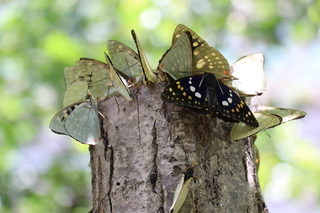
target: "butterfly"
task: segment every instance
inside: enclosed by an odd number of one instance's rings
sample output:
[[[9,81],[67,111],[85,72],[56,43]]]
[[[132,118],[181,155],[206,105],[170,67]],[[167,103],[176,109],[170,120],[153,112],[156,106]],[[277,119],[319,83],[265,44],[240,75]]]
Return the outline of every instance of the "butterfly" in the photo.
[[[131,33],[134,41],[136,45],[138,51],[138,55],[140,59],[141,64],[143,72],[145,76],[145,78],[144,80],[146,84],[151,82],[152,83],[156,83],[158,80],[157,76],[153,70],[152,70],[144,52],[140,43],[136,35],[134,30],[132,30]]]
[[[110,77],[112,86],[114,86],[120,94],[128,100],[132,100],[132,98],[126,80],[120,76],[118,72],[114,67],[109,56],[105,53],[104,52],[106,60],[109,66],[108,72],[109,72]]]
[[[224,82],[231,88],[238,91],[240,94],[240,96],[252,96],[261,95],[266,89],[266,78],[265,73],[263,68],[264,64],[264,57],[262,53],[257,53],[242,57],[238,60],[231,66],[230,71],[232,75],[236,80]]]
[[[100,128],[100,123],[98,110],[91,96],[87,94],[86,99],[68,106],[64,108],[55,115],[52,119],[49,125],[50,129],[57,134],[61,134],[68,135],[78,141],[84,144],[88,144],[93,145],[97,144],[101,135]]]
[[[241,123],[234,124],[231,130],[230,134],[231,140],[239,140],[243,138],[245,138],[258,133],[265,130],[276,126],[292,120],[303,118],[306,114],[304,111],[282,108],[262,106],[258,108],[258,111],[254,114],[259,124],[259,127],[251,127],[244,125]]]
[[[170,208],[169,213],[178,213],[183,204],[186,199],[191,183],[194,178],[193,176],[194,172],[193,168],[192,167],[188,167],[186,171],[182,174],[182,177],[176,188],[174,195],[173,203],[171,207]]]
[[[143,81],[143,72],[139,56],[136,52],[126,45],[120,42],[112,40],[107,41],[107,48],[108,50],[113,63],[114,67],[122,73],[125,79],[127,75],[127,78],[126,80],[130,82],[131,85],[142,85]]]
[[[216,49],[208,45],[208,43],[193,31],[187,27],[181,24],[179,24],[176,28],[173,35],[172,42],[173,47],[183,33],[188,32],[189,37],[191,45],[192,59],[192,65],[191,69],[193,74],[204,74],[205,72],[209,73],[213,73],[218,80],[223,78],[228,79],[233,79],[230,73],[230,69],[229,64],[225,57]],[[167,56],[165,55],[162,57],[164,58]],[[171,54],[177,54],[175,51],[174,53]],[[171,71],[169,74],[171,75]],[[184,70],[179,70],[182,71]]]
[[[241,100],[239,96],[224,84],[218,81],[213,73],[206,73],[202,75],[195,75],[179,79],[170,83],[161,94],[161,97],[163,101],[179,104],[183,105],[196,112],[202,114],[209,114],[213,117],[218,117],[230,122],[242,122],[250,126],[257,127],[258,123],[252,112],[250,110],[248,106]]]
[[[112,83],[109,72],[110,66],[102,62],[92,59],[86,58],[82,58],[77,62],[75,67],[66,67],[64,70],[64,74],[66,91],[64,97],[63,106],[68,106],[72,104],[77,102],[85,97],[88,93],[92,95],[92,98],[95,102],[101,98],[107,96],[116,94],[118,92],[114,87],[106,86]]]
[[[192,56],[191,39],[190,40],[191,35],[190,32],[186,31],[188,32],[182,32],[180,36],[179,36],[174,44],[167,51],[160,60],[159,63],[158,68],[158,72],[162,71],[169,74],[174,80],[185,77],[191,75],[192,75]]]

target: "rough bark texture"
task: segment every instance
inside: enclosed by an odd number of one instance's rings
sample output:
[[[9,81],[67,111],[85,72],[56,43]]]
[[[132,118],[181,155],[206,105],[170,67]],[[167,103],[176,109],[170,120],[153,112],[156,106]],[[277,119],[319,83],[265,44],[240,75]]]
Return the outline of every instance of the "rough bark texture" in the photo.
[[[195,180],[191,185],[187,199],[179,212],[214,212],[225,213],[234,212],[257,213],[268,211],[263,199],[258,181],[253,158],[252,143],[250,139],[230,142],[229,134],[232,125],[219,119],[212,119],[202,115],[197,115],[177,105],[163,102],[160,97],[161,93],[167,84],[162,82],[154,85],[144,86],[131,91],[134,99],[130,102],[121,97],[112,97],[100,103],[99,109],[108,121],[103,120],[104,138],[97,146],[90,146],[92,176],[93,204],[92,212],[115,213],[121,213],[168,212],[173,200],[174,189],[180,180],[182,173],[189,166],[195,165],[194,172]]]

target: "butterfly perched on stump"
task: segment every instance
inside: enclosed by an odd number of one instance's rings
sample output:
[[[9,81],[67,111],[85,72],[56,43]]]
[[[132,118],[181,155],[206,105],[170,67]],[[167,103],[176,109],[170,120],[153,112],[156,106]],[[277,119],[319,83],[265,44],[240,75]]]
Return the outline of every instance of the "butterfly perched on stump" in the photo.
[[[283,124],[283,123],[297,119],[303,118],[306,114],[304,111],[297,110],[293,109],[274,107],[262,106],[258,108],[258,110],[254,114],[259,123],[259,127],[249,127],[240,123],[236,124],[234,124],[230,133],[231,140],[239,140],[243,138],[245,138],[258,133],[267,129]]]
[[[67,135],[84,144],[88,144],[93,145],[97,144],[101,136],[100,127],[99,113],[97,107],[94,102],[91,95],[87,95],[86,99],[68,106],[64,108],[55,115],[52,119],[49,126],[52,131],[59,134]]]
[[[211,73],[205,73],[202,75],[195,75],[179,79],[170,83],[163,92],[161,96],[163,101],[174,103],[186,106],[187,108],[200,114],[209,114],[213,117],[218,117],[229,122],[242,122],[250,126],[257,127],[259,126],[257,121],[250,109],[240,98],[240,97],[227,86],[216,79],[215,75]]]
[[[178,213],[183,204],[186,199],[191,183],[194,178],[193,173],[194,175],[194,171],[192,167],[188,167],[186,171],[182,174],[182,177],[178,185],[174,194],[174,197],[172,206],[170,208],[169,213]]]

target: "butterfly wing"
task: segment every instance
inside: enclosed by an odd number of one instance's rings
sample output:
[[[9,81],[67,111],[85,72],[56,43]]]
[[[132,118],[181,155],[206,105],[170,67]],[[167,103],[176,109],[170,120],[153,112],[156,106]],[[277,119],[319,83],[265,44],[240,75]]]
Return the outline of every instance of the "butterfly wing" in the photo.
[[[129,76],[130,79],[134,79],[134,85],[138,85],[142,84],[143,78],[143,72],[138,54],[129,47],[126,45],[120,42],[112,40],[107,41],[107,48],[108,50],[114,66],[116,68],[126,75]]]
[[[175,44],[180,36],[185,32],[189,32],[191,35],[191,39],[192,57],[193,55],[192,62],[192,68],[193,74],[203,74],[206,72],[215,74],[217,79],[226,78],[231,78],[230,71],[229,63],[225,58],[219,51],[212,47],[208,45],[208,43],[192,30],[184,25],[180,24],[176,28],[173,35],[172,44]]]
[[[108,69],[110,77],[111,77],[112,84],[117,90],[120,94],[128,100],[132,100],[132,98],[129,90],[127,85],[125,84],[124,79],[123,80],[114,68],[112,63],[109,57],[106,53],[104,53],[109,66],[109,69]]]
[[[172,40],[172,43],[173,45],[183,32],[187,32],[187,31],[191,33],[192,38],[192,42],[194,46],[194,48],[201,46],[208,46],[208,43],[192,30],[184,25],[183,24],[179,24],[176,28],[174,32]]]
[[[180,180],[175,192],[174,196],[173,203],[169,211],[171,213],[178,213],[180,209],[185,201],[188,194],[189,189],[192,181],[194,179],[193,174],[193,169],[191,168],[189,168],[182,176],[181,180]]]
[[[241,58],[234,63],[231,67],[231,74],[238,80],[229,81],[227,85],[236,90],[238,90],[241,96],[250,96],[261,95],[266,89],[266,78],[264,70],[264,57],[262,53],[257,53],[255,54],[249,55]]]
[[[212,47],[208,46],[201,46],[194,49],[193,50],[193,63],[192,72],[195,74],[211,73],[215,75],[216,79],[227,78],[231,78],[230,71],[229,63],[228,62],[225,58],[219,51]],[[194,46],[194,44],[191,45]]]
[[[142,69],[144,73],[146,79],[144,80],[147,82],[149,81],[153,83],[156,83],[158,80],[156,75],[151,68],[149,63],[144,52],[140,43],[136,35],[134,30],[132,30],[131,33],[137,48],[140,60],[142,67]]]
[[[65,92],[63,102],[63,106],[65,107],[75,103],[81,100],[85,97],[86,97],[88,85],[87,84],[85,81],[77,81],[73,83],[72,83]]]
[[[192,65],[192,51],[191,47],[190,36],[191,36],[189,32],[182,32],[180,36],[167,52],[163,55],[159,62],[159,64],[158,69],[159,69],[164,72],[167,73],[175,80],[191,75]]]
[[[216,91],[217,99],[219,108],[219,112],[224,116],[244,123],[250,126],[257,127],[259,126],[258,122],[253,114],[249,108],[240,98],[237,94],[232,91],[229,87],[222,83],[218,81],[217,80],[218,85]],[[211,73],[207,73],[207,75],[209,74]]]
[[[282,120],[281,124],[292,120],[299,119],[305,117],[306,113],[306,112],[298,110],[285,108],[272,107],[266,106],[262,106],[258,108],[258,112],[260,112],[266,114],[274,114],[279,116],[283,119]]]
[[[91,98],[66,107],[56,114],[51,121],[49,126],[52,131],[56,133],[61,134],[68,135],[81,143],[93,145],[97,144],[101,135],[100,130],[100,122],[97,108],[92,99]]]
[[[74,103],[79,101],[78,97],[76,93],[81,93],[85,94],[90,93],[95,101],[101,97],[106,97],[106,96],[115,94],[118,92],[114,88],[106,86],[111,84],[111,81],[109,71],[109,66],[102,62],[92,59],[85,58],[81,58],[77,63],[75,67],[67,67],[64,69],[64,73],[66,88],[66,92],[72,84],[76,82],[85,82],[86,86],[80,83],[73,87],[67,94],[68,103]],[[83,85],[83,87],[78,87],[79,85]],[[71,93],[75,91],[75,94]],[[86,97],[84,95],[82,98]],[[74,95],[74,98],[71,97]]]
[[[256,127],[249,126],[241,122],[233,125],[233,126],[230,133],[231,139],[232,140],[239,140],[243,138],[245,138],[258,133],[267,129],[275,126],[280,124],[282,121],[281,117],[273,114],[255,113],[254,114],[254,115],[257,120],[260,126]]]
[[[204,75],[198,75],[200,76],[194,75],[196,76],[191,76],[179,79],[169,84],[162,93],[161,97],[163,101],[174,103],[190,107],[201,109],[205,107],[206,101],[206,79],[202,76]]]

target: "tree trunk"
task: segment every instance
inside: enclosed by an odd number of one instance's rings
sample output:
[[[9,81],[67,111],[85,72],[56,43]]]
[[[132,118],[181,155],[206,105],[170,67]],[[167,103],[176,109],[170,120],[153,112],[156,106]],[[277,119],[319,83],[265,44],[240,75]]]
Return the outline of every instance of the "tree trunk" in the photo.
[[[232,125],[219,119],[213,119],[206,116],[193,113],[178,105],[163,102],[160,97],[167,83],[162,82],[156,84],[145,86],[131,90],[133,98],[130,102],[119,96],[109,98],[99,103],[99,109],[108,121],[103,118],[103,135],[105,139],[95,146],[90,146],[92,176],[93,208],[91,212],[116,213],[157,213],[168,212],[173,200],[174,190],[179,182],[183,173],[188,166],[196,165],[194,169],[194,182],[192,182],[188,196],[179,212],[217,212],[222,213],[237,212],[255,213],[268,212],[260,189],[253,157],[252,141],[249,139],[230,142],[230,132]]]

